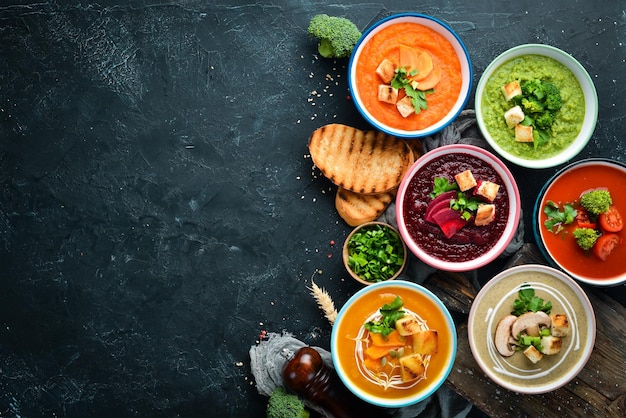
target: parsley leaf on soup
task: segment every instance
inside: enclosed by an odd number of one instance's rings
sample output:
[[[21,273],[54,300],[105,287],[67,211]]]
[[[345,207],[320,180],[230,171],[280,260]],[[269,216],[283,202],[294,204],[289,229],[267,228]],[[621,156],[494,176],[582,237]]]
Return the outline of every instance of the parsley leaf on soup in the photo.
[[[461,213],[462,218],[467,221],[471,218],[472,214],[476,212],[478,208],[478,205],[483,202],[476,198],[472,197],[468,198],[463,192],[459,192],[456,199],[452,199],[450,207],[455,210]]]
[[[444,177],[435,177],[434,182],[433,189],[429,196],[433,199],[441,194],[445,193],[445,192],[458,189],[458,186],[456,182],[450,183],[448,179]]]
[[[379,333],[383,336],[389,335],[395,328],[395,321],[403,317],[405,312],[401,309],[403,306],[403,302],[399,296],[396,296],[392,302],[388,304],[384,304],[379,310],[380,314],[382,315],[380,319],[376,321],[370,321],[364,324],[365,329],[374,333]]]
[[[411,72],[407,72],[406,68],[400,67],[395,70],[395,75],[390,84],[394,88],[400,90],[404,89],[406,95],[410,97],[412,102],[413,107],[416,114],[420,114],[421,110],[426,110],[428,107],[426,95],[434,93],[434,89],[423,91],[417,89],[413,87],[411,78],[417,74],[417,70],[412,70]]]
[[[518,291],[518,298],[514,300],[512,314],[518,316],[530,311],[535,312],[542,311],[549,314],[552,308],[551,301],[545,302],[542,298],[535,296],[535,290],[528,284],[523,284]]]
[[[544,223],[544,226],[553,233],[557,234],[563,230],[563,225],[569,224],[573,222],[577,216],[577,212],[571,203],[565,203],[562,208],[556,203],[550,200],[545,203],[544,212],[548,218]]]

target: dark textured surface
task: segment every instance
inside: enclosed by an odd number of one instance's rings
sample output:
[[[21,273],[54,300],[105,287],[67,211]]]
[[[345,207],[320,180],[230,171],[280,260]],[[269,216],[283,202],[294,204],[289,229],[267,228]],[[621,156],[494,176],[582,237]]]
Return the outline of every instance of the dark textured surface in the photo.
[[[176,416],[263,416],[266,399],[257,393],[250,373],[248,351],[262,332],[287,330],[306,343],[327,347],[331,330],[307,291],[311,276],[331,293],[338,307],[359,288],[343,271],[339,250],[349,229],[334,210],[334,187],[313,172],[305,141],[315,128],[332,121],[368,128],[347,98],[346,61],[318,60],[314,43],[306,35],[308,20],[318,12],[349,17],[362,29],[391,12],[416,11],[439,17],[456,29],[470,51],[475,73],[473,87],[487,64],[502,51],[521,43],[547,43],[568,51],[589,71],[599,93],[599,121],[591,142],[575,159],[603,156],[626,162],[624,109],[626,56],[626,20],[622,2],[526,1],[423,2],[408,9],[406,1],[331,3],[283,0],[256,3],[236,1],[110,2],[0,2],[0,412],[1,417]],[[526,222],[526,241],[532,241],[529,216],[541,184],[559,168],[531,171],[511,166],[520,183]],[[500,267],[497,262],[478,276],[483,281]],[[622,298],[624,286],[609,291]]]

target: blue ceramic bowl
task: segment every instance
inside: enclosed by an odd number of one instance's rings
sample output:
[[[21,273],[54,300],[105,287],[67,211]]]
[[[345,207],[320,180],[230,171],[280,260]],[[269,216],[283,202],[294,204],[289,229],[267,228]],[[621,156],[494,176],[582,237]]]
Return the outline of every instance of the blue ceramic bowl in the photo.
[[[401,280],[395,280],[375,283],[360,290],[351,297],[340,310],[333,326],[331,337],[331,353],[334,366],[340,378],[349,390],[362,399],[372,404],[389,408],[398,408],[418,403],[433,394],[445,381],[453,367],[457,348],[457,335],[455,325],[449,311],[439,298],[427,289],[415,283]],[[386,369],[375,375],[363,365],[364,354],[370,337],[362,324],[376,318],[382,304],[390,303],[396,296],[400,296],[405,305],[401,308],[406,312],[414,314],[424,322],[429,329],[438,331],[438,350],[425,360],[426,368],[426,379],[420,381],[400,382],[393,372],[385,376]]]
[[[626,217],[626,193],[623,188],[626,183],[626,164],[603,158],[590,158],[572,163],[561,169],[548,180],[541,190],[536,200],[533,215],[533,231],[535,240],[545,259],[554,267],[562,270],[577,280],[593,286],[615,286],[626,282],[626,228],[616,233],[621,241],[605,261],[598,259],[591,250],[585,252],[578,247],[571,235],[576,226],[576,222],[566,225],[564,230],[556,235],[545,227],[544,222],[547,218],[543,211],[548,200],[561,203],[572,202],[579,198],[581,192],[598,187],[608,187],[614,204],[618,209],[622,217]],[[574,257],[563,257],[563,247],[567,248],[567,254],[574,254]]]
[[[433,134],[447,126],[454,120],[463,109],[470,95],[473,76],[470,56],[464,44],[456,33],[445,23],[433,17],[415,13],[403,13],[390,16],[379,21],[366,30],[356,45],[350,58],[348,72],[349,85],[352,99],[357,109],[361,114],[372,126],[378,130],[397,137],[410,138],[425,137]],[[356,64],[360,57],[364,48],[373,37],[382,30],[396,24],[409,22],[421,25],[433,30],[445,38],[451,45],[460,62],[462,82],[461,90],[453,106],[444,117],[426,128],[415,130],[406,129],[402,126],[391,126],[382,122],[368,110],[364,104],[362,94],[357,87],[356,78]]]

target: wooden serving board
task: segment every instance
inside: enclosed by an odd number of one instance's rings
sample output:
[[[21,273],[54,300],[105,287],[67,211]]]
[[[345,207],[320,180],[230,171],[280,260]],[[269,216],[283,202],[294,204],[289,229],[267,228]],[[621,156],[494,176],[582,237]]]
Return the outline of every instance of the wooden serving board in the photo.
[[[454,366],[446,382],[448,386],[467,399],[487,415],[497,417],[584,417],[595,416],[626,417],[626,329],[624,322],[626,315],[626,308],[605,294],[590,287],[583,287],[595,310],[597,331],[595,347],[588,362],[578,376],[565,386],[550,393],[538,395],[526,395],[513,392],[501,387],[489,379],[481,370],[472,355],[468,341],[467,318],[458,328],[458,349]],[[437,294],[451,310],[465,314],[469,312],[471,303],[477,292],[470,282],[462,274],[438,272],[430,276],[424,285]],[[525,244],[511,259],[506,268],[522,264],[546,264],[535,244]]]

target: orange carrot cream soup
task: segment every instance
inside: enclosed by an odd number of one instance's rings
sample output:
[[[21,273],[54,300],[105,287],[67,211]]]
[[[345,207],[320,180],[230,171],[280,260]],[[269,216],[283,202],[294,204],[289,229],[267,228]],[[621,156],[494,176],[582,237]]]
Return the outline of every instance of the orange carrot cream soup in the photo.
[[[371,395],[388,399],[396,399],[410,397],[427,388],[431,382],[438,380],[445,373],[453,357],[453,331],[447,323],[446,319],[434,302],[422,295],[405,287],[395,286],[376,292],[366,293],[346,311],[336,330],[339,341],[336,355],[342,364],[348,379],[361,390]],[[392,308],[397,307],[398,300],[402,303],[400,309],[402,318],[396,320],[396,327],[386,336],[366,329],[365,324],[383,323],[380,309],[386,305]]]
[[[356,71],[356,87],[365,107],[375,119],[393,128],[407,130],[420,130],[425,129],[441,120],[453,107],[460,93],[462,84],[461,65],[456,53],[449,41],[433,30],[420,24],[405,22],[388,26],[375,34],[363,48],[357,62]],[[426,109],[402,113],[401,103],[406,94],[404,89],[400,89],[396,97],[381,97],[381,85],[390,84],[389,78],[400,67],[407,68],[407,77],[417,82],[415,89],[425,92]]]

